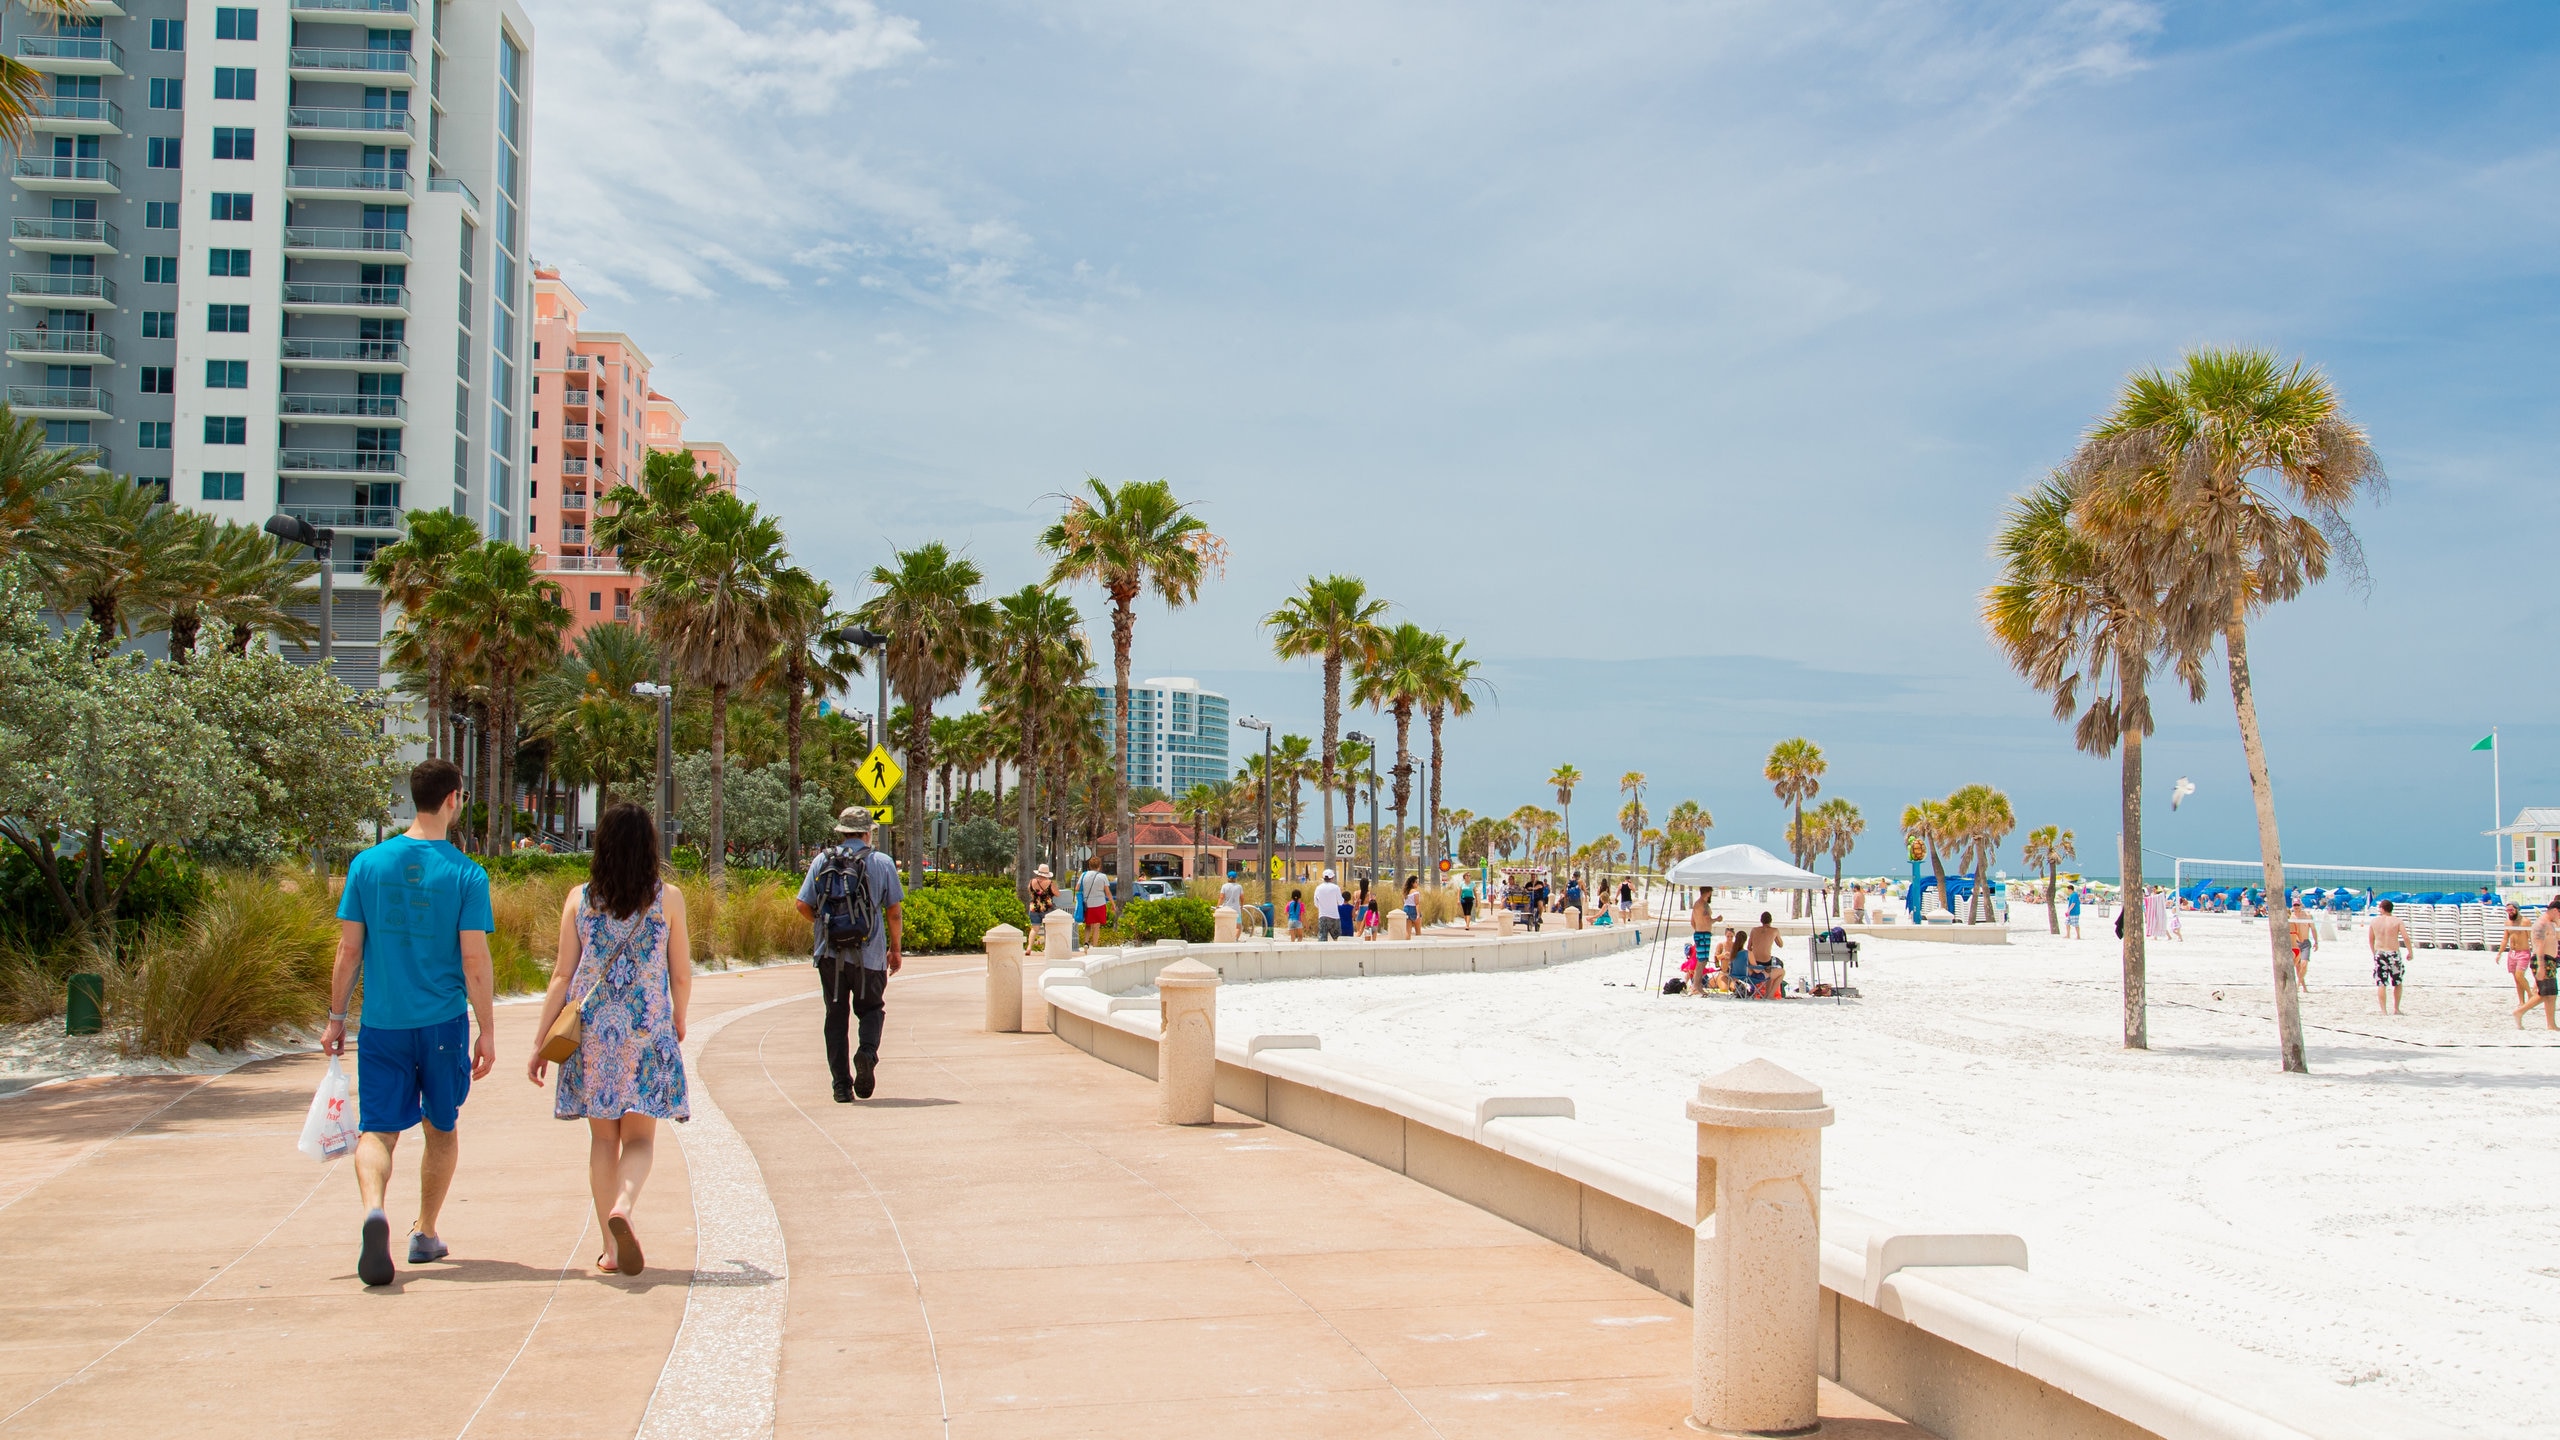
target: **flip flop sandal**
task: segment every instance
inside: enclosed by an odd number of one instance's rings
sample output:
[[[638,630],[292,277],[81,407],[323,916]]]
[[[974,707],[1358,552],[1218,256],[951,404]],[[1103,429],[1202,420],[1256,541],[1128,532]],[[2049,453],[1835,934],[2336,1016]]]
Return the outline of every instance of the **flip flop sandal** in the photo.
[[[608,1217],[608,1227],[614,1242],[615,1269],[617,1273],[635,1277],[643,1273],[645,1266],[643,1252],[627,1218],[619,1214]]]

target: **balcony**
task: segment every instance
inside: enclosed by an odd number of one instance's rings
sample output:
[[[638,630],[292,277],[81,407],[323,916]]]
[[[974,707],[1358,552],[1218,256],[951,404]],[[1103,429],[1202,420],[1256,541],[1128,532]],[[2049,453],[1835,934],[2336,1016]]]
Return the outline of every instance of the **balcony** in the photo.
[[[408,291],[403,285],[301,282],[284,283],[282,302],[286,311],[308,313],[406,316],[408,312]]]
[[[559,501],[559,507],[565,516],[575,515],[582,516],[587,512],[588,492],[572,490],[563,492]]]
[[[33,308],[60,309],[112,309],[116,302],[116,288],[110,279],[98,275],[13,273],[10,278],[10,291],[13,302]]]
[[[83,360],[97,358],[112,359],[115,353],[111,336],[102,332],[65,330],[56,332],[42,326],[33,330],[11,330],[8,335],[7,355],[16,360],[59,362],[68,357]]]
[[[389,109],[291,106],[287,112],[287,130],[298,138],[379,141],[388,137],[415,138],[415,120],[406,109]]]
[[[75,75],[119,75],[123,74],[124,52],[118,43],[106,39],[52,35],[21,35],[16,41],[16,58],[31,69],[45,73]]]
[[[565,555],[547,554],[541,557],[541,569],[560,572],[621,573],[623,569],[619,555]]]
[[[96,471],[106,471],[112,469],[109,453],[105,448],[82,442],[55,442],[47,441],[42,448],[49,453],[77,452],[86,454],[88,458],[81,462],[81,468]]]
[[[400,532],[404,527],[403,512],[393,507],[284,505],[283,513],[317,527],[339,530]]]
[[[38,252],[103,254],[115,252],[119,247],[119,231],[111,223],[101,220],[61,219],[37,217],[16,217],[12,223],[12,243],[19,249]]]
[[[585,546],[587,533],[585,525],[563,525],[559,537],[561,543],[569,545]]]
[[[288,226],[284,229],[284,246],[287,253],[299,258],[331,258],[376,259],[388,255],[407,256],[411,254],[411,239],[405,230]]]
[[[279,413],[288,420],[360,420],[377,424],[388,421],[394,424],[405,424],[405,399],[396,395],[328,394],[287,391],[280,396]]]
[[[563,392],[562,403],[567,407],[584,409],[590,407],[591,391],[584,389],[572,389]]]
[[[587,444],[595,427],[582,423],[570,423],[559,426],[559,431],[562,441],[570,443]]]
[[[409,194],[412,188],[411,178],[407,171],[375,168],[292,166],[286,171],[286,193],[297,198],[328,198],[349,195]]]
[[[315,368],[337,368],[378,371],[404,369],[409,361],[405,342],[391,340],[337,339],[287,337],[282,340],[282,358],[287,364]]]
[[[28,124],[32,131],[71,134],[121,134],[123,125],[121,107],[114,101],[101,98],[55,96],[47,95],[36,98]]]
[[[572,354],[564,358],[563,367],[568,372],[584,373],[589,371],[591,364],[591,357],[581,354]]]
[[[14,163],[13,178],[22,188],[40,193],[92,195],[117,193],[121,185],[120,170],[113,162],[98,158],[20,155]]]
[[[71,419],[112,419],[112,409],[109,392],[89,387],[34,386],[9,385],[6,392],[11,409],[25,417]]]
[[[562,459],[561,469],[564,476],[587,476],[590,472],[590,463],[586,458],[572,456]]]
[[[300,476],[374,475],[405,475],[405,457],[398,452],[347,450],[284,449],[279,452],[278,469],[280,474]]]
[[[320,22],[362,23],[377,29],[413,29],[416,24],[414,0],[290,0],[290,10],[300,16],[309,16]]]
[[[427,189],[434,193],[450,193],[460,195],[467,210],[476,216],[479,210],[475,193],[459,178],[439,175],[429,179]]]
[[[408,51],[293,46],[288,51],[288,70],[295,78],[377,80],[389,77],[400,77],[414,81],[416,66],[415,57]]]

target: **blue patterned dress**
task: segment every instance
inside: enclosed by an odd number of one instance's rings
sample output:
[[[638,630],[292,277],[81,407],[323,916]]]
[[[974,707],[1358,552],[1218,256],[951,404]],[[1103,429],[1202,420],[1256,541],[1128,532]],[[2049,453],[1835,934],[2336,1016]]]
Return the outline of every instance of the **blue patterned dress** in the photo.
[[[681,1121],[689,1119],[685,1069],[676,1033],[667,956],[668,930],[661,897],[627,920],[582,903],[578,912],[579,960],[568,991],[568,1004],[585,998],[582,1041],[577,1051],[559,1066],[554,1117],[612,1119],[634,1113]]]

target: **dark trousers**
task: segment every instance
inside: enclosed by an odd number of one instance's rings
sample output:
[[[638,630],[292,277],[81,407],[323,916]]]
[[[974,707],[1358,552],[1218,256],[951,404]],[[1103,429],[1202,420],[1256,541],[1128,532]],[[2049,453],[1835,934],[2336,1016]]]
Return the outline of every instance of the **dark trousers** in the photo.
[[[818,962],[825,1001],[823,1031],[832,1080],[837,1087],[851,1086],[853,1077],[848,1052],[848,1020],[858,1016],[858,1056],[876,1062],[885,1022],[886,970],[872,970],[855,961],[840,962],[831,959]]]

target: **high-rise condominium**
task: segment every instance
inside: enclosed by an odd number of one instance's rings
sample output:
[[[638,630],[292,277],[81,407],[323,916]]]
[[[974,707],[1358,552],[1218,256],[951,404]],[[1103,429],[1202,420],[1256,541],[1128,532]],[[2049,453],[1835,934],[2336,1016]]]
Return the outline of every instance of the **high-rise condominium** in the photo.
[[[21,417],[41,418],[55,444],[98,448],[103,467],[164,487],[172,503],[255,526],[280,510],[335,531],[337,672],[360,687],[379,683],[380,605],[359,585],[364,561],[402,533],[405,511],[450,508],[500,538],[522,538],[530,268],[525,260],[533,28],[514,0],[86,0],[71,17],[6,9],[0,45],[44,77],[31,134],[12,162],[8,400]]]

